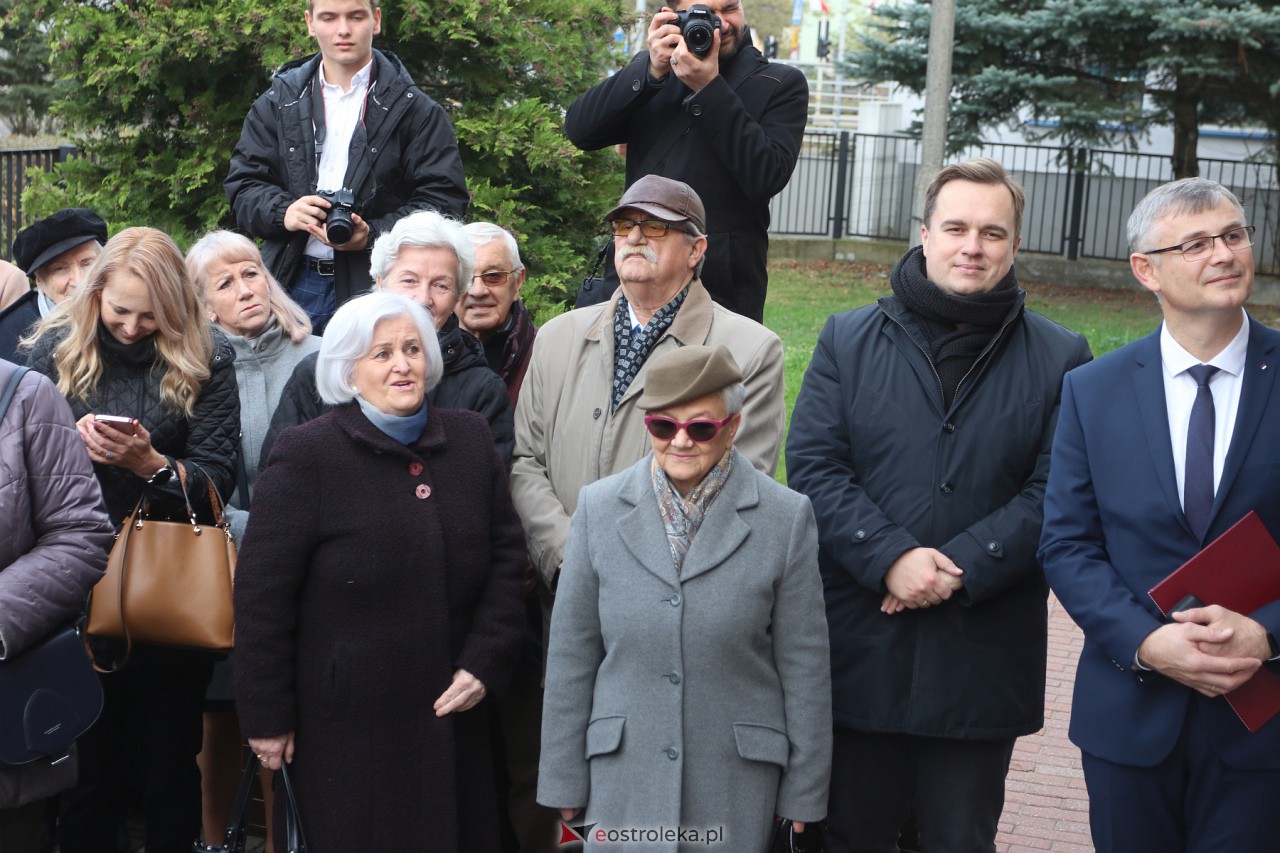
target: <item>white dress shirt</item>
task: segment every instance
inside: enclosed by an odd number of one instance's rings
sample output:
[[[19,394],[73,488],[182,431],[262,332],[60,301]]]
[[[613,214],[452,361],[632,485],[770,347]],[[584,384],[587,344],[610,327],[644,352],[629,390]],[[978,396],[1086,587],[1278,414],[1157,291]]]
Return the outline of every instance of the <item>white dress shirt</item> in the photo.
[[[1226,457],[1236,422],[1249,337],[1249,324],[1242,308],[1240,330],[1227,346],[1206,363],[1220,369],[1208,381],[1215,405],[1215,425],[1213,461],[1215,494],[1220,483]],[[1185,461],[1189,421],[1198,386],[1187,370],[1202,363],[1183,348],[1169,333],[1167,326],[1162,325],[1160,338],[1165,396],[1179,500],[1182,501],[1185,481]]]
[[[344,92],[339,84],[330,84],[324,77],[323,61],[319,66],[318,75],[324,101],[326,135],[318,165],[317,190],[333,191],[342,189],[348,167],[351,138],[357,125],[363,118],[373,62],[371,61],[352,78],[350,90]],[[332,258],[334,249],[313,236],[308,241],[304,254],[316,258]]]

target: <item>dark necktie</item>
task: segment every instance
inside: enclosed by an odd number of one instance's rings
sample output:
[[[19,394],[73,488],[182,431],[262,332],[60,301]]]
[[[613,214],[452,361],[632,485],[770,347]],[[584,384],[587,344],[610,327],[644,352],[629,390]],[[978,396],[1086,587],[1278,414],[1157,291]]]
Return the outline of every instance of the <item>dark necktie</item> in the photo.
[[[1215,407],[1209,381],[1219,368],[1202,363],[1187,370],[1198,386],[1189,421],[1184,472],[1184,513],[1196,537],[1203,538],[1214,498],[1214,465]]]

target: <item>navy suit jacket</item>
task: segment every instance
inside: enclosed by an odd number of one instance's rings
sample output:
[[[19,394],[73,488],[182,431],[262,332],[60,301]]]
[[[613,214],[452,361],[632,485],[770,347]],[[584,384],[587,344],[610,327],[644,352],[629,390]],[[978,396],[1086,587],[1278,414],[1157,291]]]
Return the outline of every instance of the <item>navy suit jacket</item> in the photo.
[[[1251,735],[1222,697],[1210,699],[1164,676],[1133,670],[1137,647],[1163,622],[1147,591],[1251,510],[1256,510],[1273,535],[1280,534],[1280,398],[1275,379],[1280,370],[1280,334],[1249,318],[1249,340],[1237,420],[1205,537],[1197,540],[1186,521],[1178,495],[1165,398],[1159,331],[1066,374],[1045,502],[1044,525],[1039,554],[1052,589],[1086,635],[1078,667],[1070,727],[1070,739],[1086,753],[1120,764],[1151,767],[1170,755],[1192,702],[1199,703],[1210,741],[1226,765],[1245,769],[1280,768],[1280,716]],[[1249,614],[1280,638],[1280,600]]]

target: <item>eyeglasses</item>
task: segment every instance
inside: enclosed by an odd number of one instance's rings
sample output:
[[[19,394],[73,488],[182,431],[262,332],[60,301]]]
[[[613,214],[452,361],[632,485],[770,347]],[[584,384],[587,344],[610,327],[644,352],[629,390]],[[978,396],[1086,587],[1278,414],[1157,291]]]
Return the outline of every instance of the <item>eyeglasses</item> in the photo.
[[[488,287],[494,287],[499,286],[505,283],[509,276],[518,271],[518,268],[505,271],[490,271],[472,276],[472,281],[479,279]]]
[[[644,220],[616,219],[605,223],[615,237],[628,237],[635,227],[639,226],[643,235],[649,238],[663,238],[673,224],[665,221],[652,219]]]
[[[661,440],[673,440],[680,430],[684,430],[690,439],[698,443],[704,443],[712,441],[726,425],[736,416],[732,414],[720,421],[705,419],[695,419],[688,422],[679,422],[667,417],[654,415],[646,416],[644,420],[647,430],[652,436]]]
[[[1221,239],[1228,249],[1234,252],[1241,251],[1251,247],[1251,238],[1256,229],[1252,224],[1233,229],[1218,235],[1195,238],[1174,246],[1142,252],[1149,255],[1172,252],[1180,252],[1185,261],[1195,261],[1212,253],[1215,240]]]

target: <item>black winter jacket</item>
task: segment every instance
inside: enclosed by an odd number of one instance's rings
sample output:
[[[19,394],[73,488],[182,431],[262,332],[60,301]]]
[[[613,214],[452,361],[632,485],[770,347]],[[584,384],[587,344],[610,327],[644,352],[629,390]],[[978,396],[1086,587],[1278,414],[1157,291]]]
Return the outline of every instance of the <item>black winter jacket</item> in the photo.
[[[356,212],[370,224],[366,250],[335,252],[335,285],[338,304],[370,288],[370,250],[379,235],[389,230],[402,216],[425,208],[461,219],[469,200],[453,126],[443,109],[416,86],[400,61],[392,54],[375,50],[372,89],[367,101],[364,120],[354,131],[345,183],[356,195]],[[317,176],[311,89],[320,60],[319,54],[284,65],[274,76],[271,89],[255,101],[244,122],[224,187],[239,227],[264,241],[261,254],[278,281],[288,287],[299,267],[309,235],[284,228],[285,211],[297,198],[315,193]]]
[[[488,422],[499,454],[505,464],[510,466],[514,445],[514,428],[513,413],[503,381],[488,365],[482,345],[470,335],[462,331],[455,315],[450,315],[444,327],[437,332],[443,358],[444,374],[440,382],[427,398],[431,406],[474,411],[484,416]],[[266,467],[275,441],[286,429],[313,420],[332,408],[323,402],[316,389],[315,377],[318,353],[312,353],[299,362],[285,387],[262,446],[259,471]]]
[[[769,62],[748,43],[731,60],[720,65],[720,76],[695,94],[671,73],[659,87],[647,84],[648,51],[639,52],[628,65],[579,97],[565,114],[565,133],[576,146],[587,151],[627,143],[626,186],[651,172],[686,183],[697,192],[705,207],[708,233],[707,259],[700,278],[717,303],[761,323],[766,296],[769,200],[786,186],[795,168],[807,118],[808,85],[802,72],[792,67]],[[612,253],[608,253],[609,270],[612,274]]]
[[[999,739],[1030,733],[1042,727],[1047,639],[1047,586],[1035,557],[1063,374],[1092,357],[1083,337],[1023,308],[1021,295],[997,334],[959,386],[951,407],[944,409],[942,387],[928,355],[928,340],[897,297],[830,318],[821,334],[792,415],[786,458],[789,485],[810,497],[817,517],[831,647],[835,724],[863,731],[971,739]],[[965,571],[963,588],[940,606],[886,615],[879,612],[888,567],[905,551],[920,546],[940,549]]]
[[[97,339],[104,363],[104,375],[89,400],[72,399],[68,401],[77,420],[89,413],[119,415],[135,418],[148,430],[155,451],[183,462],[188,475],[188,490],[193,502],[208,513],[206,475],[210,478],[224,503],[234,488],[240,426],[239,396],[233,366],[235,352],[220,330],[210,330],[215,344],[210,364],[211,375],[198,397],[192,418],[171,411],[160,399],[161,374],[153,336],[130,346],[121,344],[100,324]],[[183,501],[177,478],[164,485],[151,485],[122,467],[94,464],[94,471],[102,487],[108,513],[117,527],[132,511],[144,491],[149,498],[181,518]],[[52,353],[62,335],[47,334],[37,341],[28,359],[28,365],[56,382],[58,375]]]

